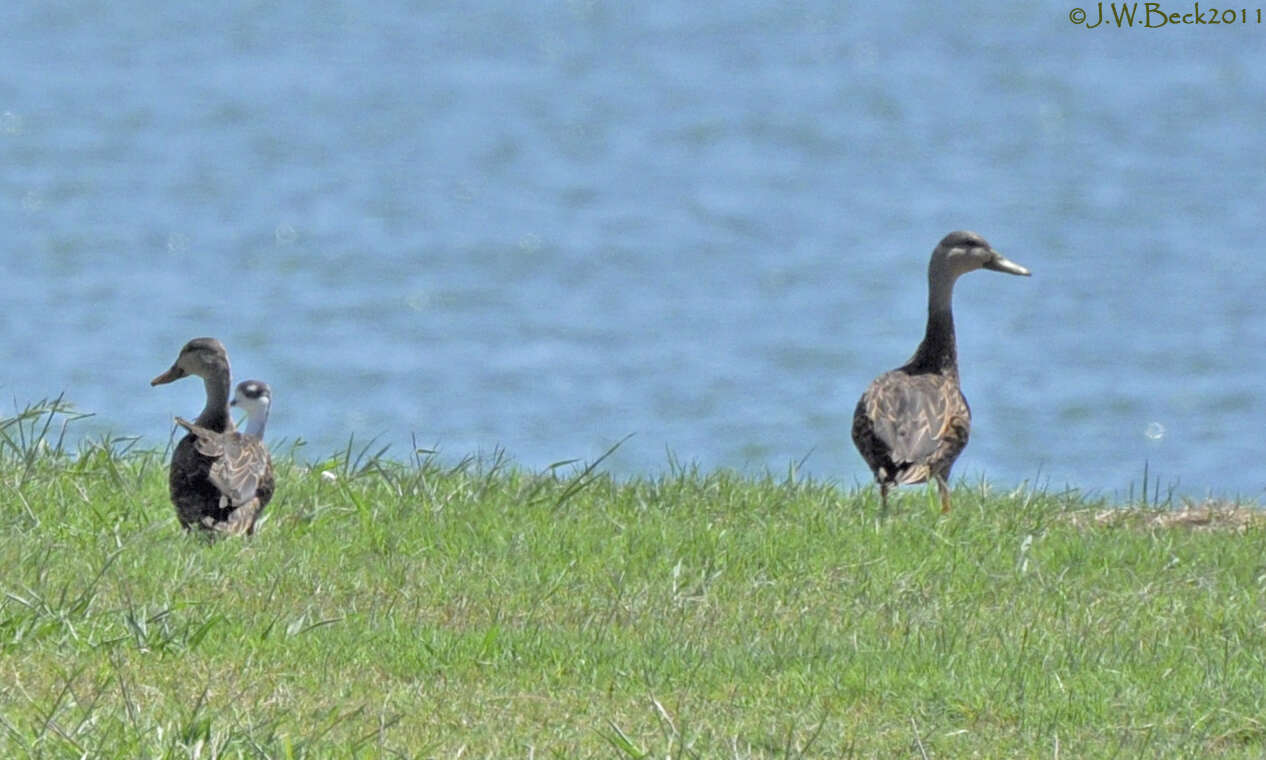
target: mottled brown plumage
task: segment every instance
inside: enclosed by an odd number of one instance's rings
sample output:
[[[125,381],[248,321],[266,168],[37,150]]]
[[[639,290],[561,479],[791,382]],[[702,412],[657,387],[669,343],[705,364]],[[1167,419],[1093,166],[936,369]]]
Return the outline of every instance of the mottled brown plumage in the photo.
[[[948,481],[952,465],[967,444],[970,431],[970,409],[960,389],[952,311],[952,287],[961,274],[981,268],[1027,276],[1030,271],[1006,259],[977,234],[961,230],[947,235],[934,250],[929,265],[929,310],[925,337],[907,364],[879,376],[867,387],[854,412],[852,439],[880,485],[882,510],[887,511],[887,493],[890,486],[936,481],[944,513],[951,509]]]
[[[210,463],[205,477],[217,490],[219,497],[216,507],[202,516],[200,524],[204,527],[235,534],[253,534],[255,522],[273,494],[275,483],[270,456],[260,438],[235,431],[217,433],[177,417],[176,422],[189,431],[194,440],[194,450]]]
[[[230,382],[230,368],[225,347],[215,338],[198,338],[187,343],[170,369],[153,380],[152,385],[163,384],[192,374],[203,378],[207,395],[206,405],[196,420],[190,422],[178,417],[176,422],[190,431],[177,445],[173,453],[169,479],[170,495],[182,526],[237,534],[253,532],[256,519],[271,497],[274,487],[271,459],[261,441],[262,423],[256,435],[237,433],[229,414],[228,390]]]

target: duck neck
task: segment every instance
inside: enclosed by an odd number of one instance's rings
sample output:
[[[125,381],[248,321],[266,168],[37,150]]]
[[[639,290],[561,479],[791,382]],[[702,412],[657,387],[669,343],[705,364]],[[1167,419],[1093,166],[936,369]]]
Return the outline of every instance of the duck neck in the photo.
[[[230,381],[228,372],[204,378],[207,401],[204,408],[195,422],[200,426],[216,432],[226,432],[234,429],[229,410],[229,389]]]
[[[247,416],[245,434],[262,440],[269,415],[270,405],[262,405]]]
[[[928,318],[924,339],[905,368],[918,372],[957,372],[956,342],[952,311],[952,298],[953,278],[938,277],[934,271],[930,276],[929,291]]]

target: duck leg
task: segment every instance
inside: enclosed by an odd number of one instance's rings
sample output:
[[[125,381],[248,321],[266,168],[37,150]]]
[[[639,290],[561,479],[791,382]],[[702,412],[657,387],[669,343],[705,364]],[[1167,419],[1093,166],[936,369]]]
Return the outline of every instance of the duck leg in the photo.
[[[888,483],[881,481],[880,483],[881,509],[880,516],[886,516],[888,512],[888,502],[887,500],[889,487]]]
[[[942,509],[942,514],[949,514],[951,506],[950,490],[944,478],[938,475],[935,479],[938,487]]]

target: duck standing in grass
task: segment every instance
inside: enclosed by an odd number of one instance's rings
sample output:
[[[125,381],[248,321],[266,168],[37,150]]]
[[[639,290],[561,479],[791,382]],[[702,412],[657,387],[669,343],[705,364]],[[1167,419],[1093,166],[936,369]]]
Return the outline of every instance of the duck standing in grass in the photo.
[[[204,379],[207,400],[205,407],[193,423],[177,417],[177,423],[189,431],[173,452],[169,481],[170,495],[183,528],[195,527],[233,534],[253,534],[256,519],[272,496],[275,483],[270,457],[261,440],[271,399],[267,384],[250,381],[239,386],[237,402],[248,412],[247,434],[236,432],[229,412],[230,368],[226,348],[215,338],[197,338],[186,344],[171,368],[151,381],[151,385],[164,384],[193,374]]]
[[[970,409],[960,389],[952,311],[952,290],[957,277],[980,268],[1016,275],[1030,276],[1030,271],[999,254],[977,233],[956,230],[943,238],[932,253],[928,271],[929,287],[928,316],[925,337],[907,364],[877,377],[864,392],[854,412],[852,439],[880,485],[881,507],[886,514],[888,490],[891,486],[922,483],[934,478],[938,487],[943,513],[949,513],[951,504],[948,481],[952,464],[967,444],[970,428]]]

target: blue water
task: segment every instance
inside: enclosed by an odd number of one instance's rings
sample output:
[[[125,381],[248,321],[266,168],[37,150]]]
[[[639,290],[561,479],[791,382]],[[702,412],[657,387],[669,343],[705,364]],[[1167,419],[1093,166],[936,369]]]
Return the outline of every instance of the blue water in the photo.
[[[404,458],[415,439],[450,461],[503,448],[524,467],[596,455],[634,433],[604,465],[619,474],[656,474],[677,460],[760,472],[803,460],[803,471],[848,485],[869,477],[848,436],[853,405],[870,379],[907,359],[923,333],[927,255],[946,231],[970,227],[1034,272],[1031,280],[981,272],[960,280],[955,301],[963,382],[976,419],[955,474],[1007,486],[1028,482],[1123,495],[1148,472],[1184,495],[1265,495],[1262,210],[1266,203],[1266,25],[1087,29],[1068,22],[1068,6],[978,3],[944,9],[855,7],[825,0],[615,3],[607,1],[293,4],[232,0],[198,9],[152,0],[107,3],[9,2],[0,9],[0,273],[0,399],[17,406],[62,392],[94,417],[77,430],[139,436],[147,447],[166,444],[173,415],[197,413],[203,389],[194,381],[149,388],[188,338],[213,334],[228,344],[236,376],[269,380],[276,396],[269,438],[303,439],[310,459],[374,436]]]

